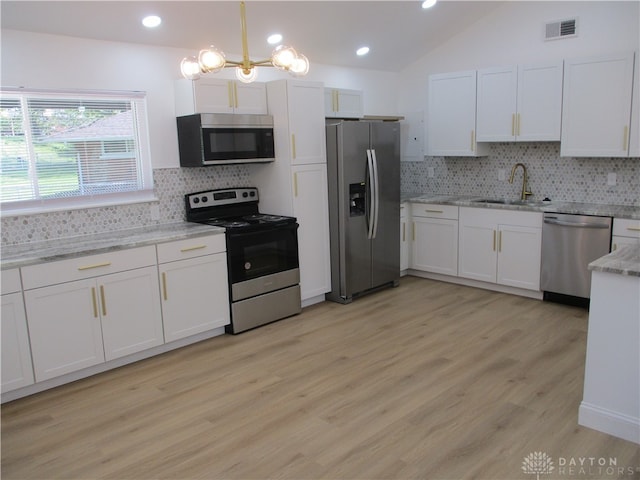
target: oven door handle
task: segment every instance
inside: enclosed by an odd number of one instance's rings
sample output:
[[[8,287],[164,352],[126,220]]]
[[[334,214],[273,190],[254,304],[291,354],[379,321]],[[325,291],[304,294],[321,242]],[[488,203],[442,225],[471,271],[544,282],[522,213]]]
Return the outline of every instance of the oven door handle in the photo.
[[[367,170],[368,184],[366,192],[367,218],[366,216],[367,226],[367,238],[370,239],[374,238],[375,232],[374,233],[376,209],[375,198],[375,186],[373,158],[372,150],[368,149],[366,150],[367,156]]]

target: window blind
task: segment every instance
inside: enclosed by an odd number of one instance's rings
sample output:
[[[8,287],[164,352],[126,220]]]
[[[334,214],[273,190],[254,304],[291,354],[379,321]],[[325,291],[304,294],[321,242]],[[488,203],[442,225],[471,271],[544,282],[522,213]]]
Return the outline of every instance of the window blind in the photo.
[[[46,210],[47,205],[59,204],[61,199],[82,201],[90,198],[94,204],[102,199],[109,201],[115,195],[151,191],[153,187],[146,124],[146,101],[144,96],[132,93],[8,91],[2,90],[0,98],[0,201],[3,208],[19,209],[23,206],[29,208],[39,205]]]

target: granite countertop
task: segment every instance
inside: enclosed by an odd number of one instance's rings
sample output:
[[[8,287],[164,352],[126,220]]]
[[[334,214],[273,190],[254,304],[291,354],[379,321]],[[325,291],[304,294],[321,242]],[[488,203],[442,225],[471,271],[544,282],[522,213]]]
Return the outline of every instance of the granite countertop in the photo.
[[[113,231],[105,233],[79,236],[61,240],[59,239],[48,241],[6,246],[1,247],[1,269],[15,268],[40,263],[61,260],[74,257],[95,254],[135,247],[145,246],[160,243],[213,234],[221,234],[225,232],[224,228],[188,222],[181,222],[148,227]]]
[[[589,270],[594,271],[613,273],[630,276],[640,277],[640,245],[624,245],[609,254],[594,261],[589,264]]]
[[[485,208],[528,211],[605,216],[628,219],[640,219],[640,207],[635,206],[600,204],[576,202],[553,201],[549,202],[534,201],[524,203],[481,203],[477,201],[486,197],[458,195],[428,195],[417,193],[405,192],[401,194],[401,202],[428,203]],[[510,202],[515,200],[506,200]]]

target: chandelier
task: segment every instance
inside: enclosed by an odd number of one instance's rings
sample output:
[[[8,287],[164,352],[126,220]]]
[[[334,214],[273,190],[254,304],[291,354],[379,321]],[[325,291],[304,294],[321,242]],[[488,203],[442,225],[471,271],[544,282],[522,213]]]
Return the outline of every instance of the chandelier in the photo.
[[[201,50],[197,56],[185,57],[181,62],[181,73],[186,79],[196,80],[200,78],[201,74],[215,73],[226,67],[236,67],[236,78],[245,83],[250,83],[256,80],[257,76],[256,66],[272,66],[289,73],[294,76],[303,76],[307,74],[309,69],[309,61],[303,54],[297,53],[295,49],[289,46],[281,45],[275,48],[270,58],[258,61],[253,61],[249,59],[245,11],[245,1],[240,1],[240,8],[242,39],[242,50],[243,54],[242,61],[235,61],[227,60],[223,52],[214,46]]]

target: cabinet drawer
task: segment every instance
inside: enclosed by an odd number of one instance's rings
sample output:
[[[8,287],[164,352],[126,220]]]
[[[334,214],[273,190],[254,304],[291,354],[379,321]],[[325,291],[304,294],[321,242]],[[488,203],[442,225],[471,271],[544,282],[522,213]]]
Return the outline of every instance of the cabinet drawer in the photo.
[[[441,218],[457,220],[459,213],[459,206],[436,204],[414,203],[411,206],[411,215],[418,217]]]
[[[622,219],[614,218],[613,225],[613,236],[619,236],[636,238],[640,238],[640,220]]]
[[[148,246],[101,254],[90,255],[54,262],[49,262],[22,268],[23,284],[25,290],[109,274],[149,266],[156,264],[155,249],[152,245]]]
[[[218,253],[226,251],[226,243],[224,234],[217,234],[208,236],[196,237],[183,240],[164,243],[157,245],[158,263],[164,263]]]
[[[1,275],[1,285],[2,289],[1,293],[6,294],[13,293],[21,291],[21,285],[19,269],[15,268],[16,269],[2,270]]]

